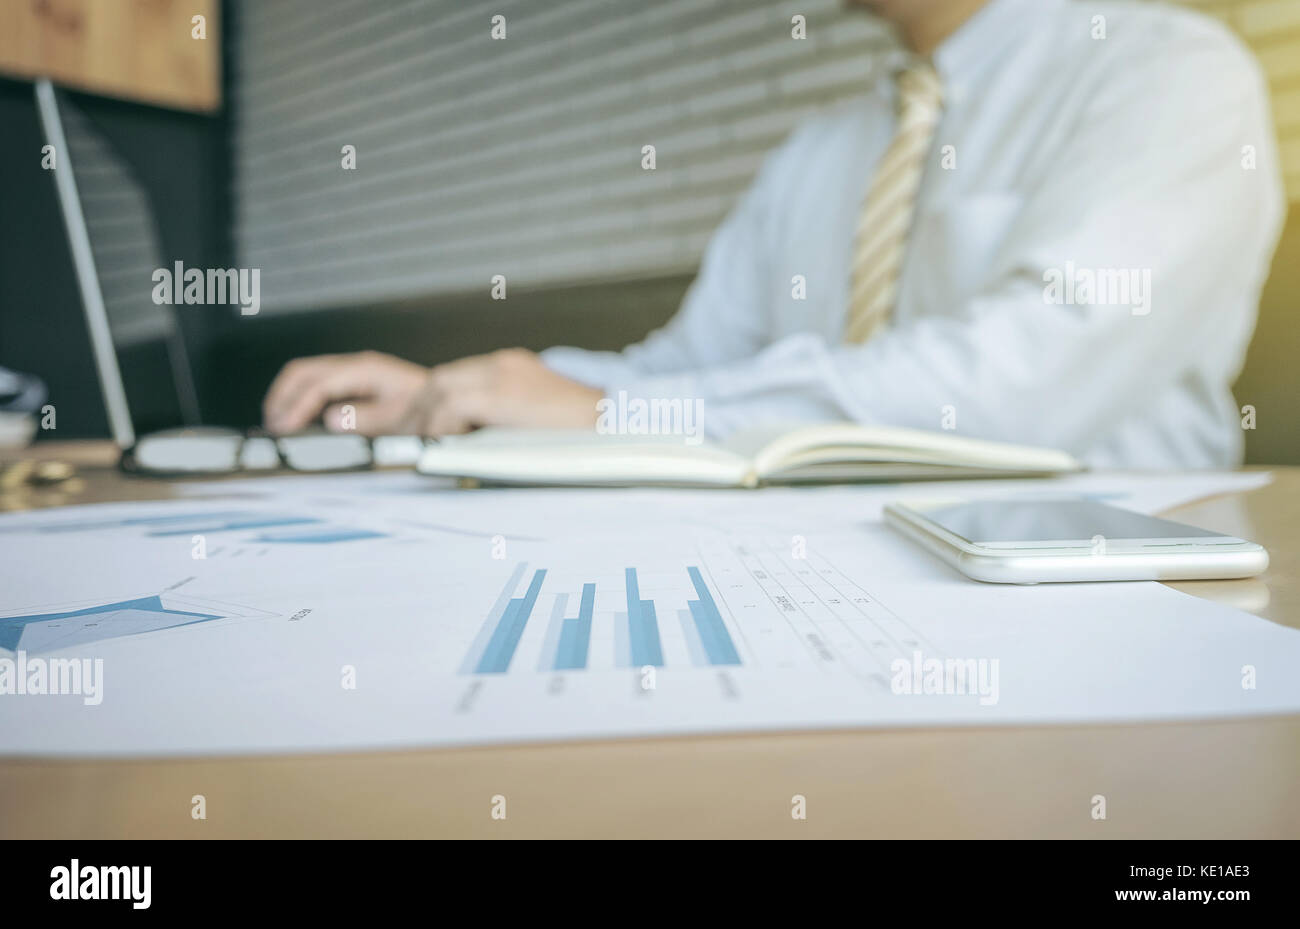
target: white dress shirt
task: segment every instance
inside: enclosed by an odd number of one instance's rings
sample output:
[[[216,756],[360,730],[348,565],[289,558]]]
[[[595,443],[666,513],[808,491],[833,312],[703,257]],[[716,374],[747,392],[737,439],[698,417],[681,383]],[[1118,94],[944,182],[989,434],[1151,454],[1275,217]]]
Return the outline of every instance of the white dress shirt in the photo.
[[[701,399],[705,432],[714,438],[767,422],[850,420],[905,426],[1065,449],[1096,467],[1211,467],[1238,464],[1242,447],[1240,415],[1230,391],[1253,329],[1258,298],[1280,229],[1284,203],[1265,83],[1252,56],[1229,31],[1202,15],[1150,3],[992,0],[938,48],[932,59],[944,83],[945,106],[923,176],[891,324],[862,345],[844,344],[854,229],[874,165],[893,136],[893,75],[902,55],[882,62],[865,97],[812,118],[769,157],[754,183],[715,235],[681,309],[667,325],[619,354],[556,347],[542,354],[547,365],[573,379],[631,397]],[[1111,289],[1089,299],[1073,285],[1087,273],[1111,274]],[[1140,307],[1134,290],[1122,306],[1115,274],[1150,285]],[[794,298],[796,275],[806,280],[806,299]],[[1105,38],[1096,38],[1098,16],[1105,16]]]

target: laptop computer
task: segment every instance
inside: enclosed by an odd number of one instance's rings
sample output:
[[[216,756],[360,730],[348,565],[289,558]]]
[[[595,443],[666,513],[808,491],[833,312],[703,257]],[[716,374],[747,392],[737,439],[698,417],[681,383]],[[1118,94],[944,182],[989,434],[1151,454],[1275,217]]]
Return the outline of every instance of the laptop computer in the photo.
[[[424,447],[423,441],[410,435],[372,439],[356,434],[316,431],[290,436],[270,436],[200,425],[193,376],[178,325],[172,327],[174,338],[168,352],[180,406],[189,425],[138,437],[135,430],[76,181],[74,160],[68,146],[57,96],[48,78],[35,81],[38,117],[47,142],[60,154],[60,165],[54,173],[57,198],[64,222],[96,370],[112,439],[121,451],[121,463],[127,470],[158,475],[204,474],[285,468],[310,471],[343,470],[375,466],[414,465]]]

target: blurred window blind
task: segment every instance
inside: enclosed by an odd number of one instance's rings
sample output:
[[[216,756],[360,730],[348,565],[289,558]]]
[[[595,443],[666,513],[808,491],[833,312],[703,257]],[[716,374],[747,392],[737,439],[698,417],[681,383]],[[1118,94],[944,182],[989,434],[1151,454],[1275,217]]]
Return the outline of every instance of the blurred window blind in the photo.
[[[1253,50],[1262,65],[1270,85],[1275,124],[1289,199],[1294,202],[1300,199],[1300,0],[1181,0],[1185,5],[1215,16],[1233,28]]]
[[[424,294],[488,289],[498,273],[513,287],[692,271],[710,235],[768,152],[814,107],[861,92],[874,49],[888,41],[880,28],[861,15],[842,13],[840,1],[659,0],[643,3],[579,0],[477,2],[422,0],[378,4],[364,0],[278,0],[239,7],[236,79],[236,235],[242,265],[261,268],[263,311],[375,301]],[[809,39],[791,39],[791,16],[806,16]],[[506,17],[506,40],[490,39],[491,17]],[[656,146],[656,171],[642,170],[642,146]],[[356,171],[341,168],[343,145],[356,146]]]
[[[263,311],[362,303],[431,294],[486,290],[495,274],[505,275],[511,288],[693,271],[712,232],[767,153],[811,110],[859,93],[875,51],[889,42],[881,29],[861,14],[843,12],[840,0],[493,0],[279,0],[239,3],[234,77],[236,238],[241,266],[261,268]],[[1183,0],[1231,25],[1254,47],[1270,77],[1290,192],[1300,196],[1300,0]],[[808,39],[791,39],[791,16],[807,17]],[[642,145],[656,146],[657,170],[641,170]],[[505,16],[506,40],[490,39],[491,18]],[[356,147],[356,171],[341,167],[345,144]]]

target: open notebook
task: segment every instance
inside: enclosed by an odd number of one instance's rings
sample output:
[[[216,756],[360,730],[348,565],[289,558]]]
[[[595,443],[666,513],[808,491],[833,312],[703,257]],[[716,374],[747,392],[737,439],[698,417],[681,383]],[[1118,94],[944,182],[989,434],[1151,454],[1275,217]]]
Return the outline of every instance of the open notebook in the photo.
[[[739,433],[723,443],[691,443],[681,436],[602,435],[591,431],[559,431],[535,429],[486,429],[463,436],[448,437],[428,447],[420,457],[417,468],[424,474],[473,479],[486,483],[549,485],[626,485],[657,484],[726,487],[756,487],[764,484],[842,481],[892,481],[937,478],[1040,475],[1082,470],[1081,464],[1065,452],[960,437],[945,433],[891,427],[827,424],[784,429],[765,429]]]

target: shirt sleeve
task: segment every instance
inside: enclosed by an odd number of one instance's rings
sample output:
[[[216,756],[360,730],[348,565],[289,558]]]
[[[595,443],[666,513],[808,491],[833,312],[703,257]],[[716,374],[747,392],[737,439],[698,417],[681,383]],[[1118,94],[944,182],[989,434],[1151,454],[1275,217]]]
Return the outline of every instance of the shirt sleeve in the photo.
[[[950,407],[964,435],[1049,445],[1082,454],[1098,432],[1120,421],[1146,398],[1176,382],[1205,346],[1231,341],[1238,368],[1251,334],[1258,296],[1280,228],[1283,201],[1265,84],[1252,58],[1229,36],[1208,29],[1199,37],[1127,63],[1128,72],[1097,75],[1088,103],[1048,172],[1027,187],[1027,196],[994,263],[993,283],[951,316],[919,318],[888,328],[862,345],[833,345],[810,333],[788,337],[742,362],[620,383],[631,395],[702,398],[705,432],[714,437],[775,419],[842,419],[936,429]],[[1051,284],[1073,270],[1125,275],[1142,293],[1130,293],[1130,305],[1103,305]],[[1223,384],[1237,372],[1224,370]],[[944,274],[940,266],[921,273]]]
[[[797,131],[785,144],[768,156],[753,183],[711,238],[697,275],[676,314],[666,325],[619,352],[596,352],[565,346],[551,348],[541,353],[543,362],[560,374],[583,383],[612,391],[613,386],[634,380],[722,365],[755,355],[767,340],[771,310],[769,263],[764,260],[773,246],[770,223],[783,174],[794,161],[801,134]]]

